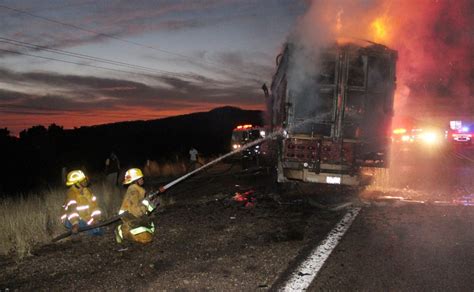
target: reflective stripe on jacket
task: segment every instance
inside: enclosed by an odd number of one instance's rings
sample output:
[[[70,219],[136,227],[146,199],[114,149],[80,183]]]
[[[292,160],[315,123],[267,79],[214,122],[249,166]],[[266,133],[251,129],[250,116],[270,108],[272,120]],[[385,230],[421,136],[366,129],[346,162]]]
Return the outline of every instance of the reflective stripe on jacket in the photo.
[[[148,232],[152,234],[154,233],[155,229],[153,222],[152,222],[149,227],[141,226],[130,230],[130,232],[132,235],[136,235],[144,232]]]
[[[87,187],[80,189],[73,185],[69,189],[67,193],[66,200],[63,206],[64,210],[64,213],[61,218],[63,223],[67,218],[73,225],[78,223],[80,219],[86,222],[90,225],[94,223],[100,218],[101,212],[98,206],[97,199]]]
[[[150,203],[145,197],[146,190],[137,184],[131,184],[128,188],[123,200],[119,213],[120,214],[127,212],[130,214],[121,218],[124,223],[125,232],[129,231],[132,235],[136,235],[141,233],[146,232],[153,234],[155,230],[153,223],[150,224],[150,226],[139,226],[135,225],[136,219],[146,216],[147,213],[152,211],[154,208]]]
[[[128,188],[123,200],[120,210],[122,213],[126,211],[130,214],[137,218],[141,217],[147,213],[147,207],[142,203],[145,197],[146,190],[137,184],[131,184]]]

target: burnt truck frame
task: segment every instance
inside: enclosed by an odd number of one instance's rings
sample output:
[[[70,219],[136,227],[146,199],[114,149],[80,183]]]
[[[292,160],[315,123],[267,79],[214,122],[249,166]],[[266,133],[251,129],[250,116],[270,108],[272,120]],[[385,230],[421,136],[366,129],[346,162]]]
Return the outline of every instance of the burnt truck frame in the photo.
[[[267,101],[271,129],[282,131],[284,135],[272,141],[277,172],[277,179],[279,183],[294,181],[355,186],[363,185],[366,180],[361,171],[362,167],[388,167],[391,121],[393,114],[394,94],[396,86],[396,70],[397,52],[382,45],[368,42],[363,45],[351,43],[342,45],[338,44],[324,50],[320,50],[318,54],[308,55],[303,48],[291,43],[286,44],[282,53],[277,58],[277,69],[272,81],[271,93]],[[297,58],[306,69],[299,71]]]

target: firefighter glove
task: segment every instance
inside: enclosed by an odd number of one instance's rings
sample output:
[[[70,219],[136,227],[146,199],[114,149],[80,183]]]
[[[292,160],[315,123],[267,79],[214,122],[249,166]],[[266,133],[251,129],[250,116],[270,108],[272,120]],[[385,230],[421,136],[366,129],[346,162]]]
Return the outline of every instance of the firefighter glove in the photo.
[[[72,226],[71,230],[72,234],[77,234],[79,231],[79,226],[80,225],[76,224]]]

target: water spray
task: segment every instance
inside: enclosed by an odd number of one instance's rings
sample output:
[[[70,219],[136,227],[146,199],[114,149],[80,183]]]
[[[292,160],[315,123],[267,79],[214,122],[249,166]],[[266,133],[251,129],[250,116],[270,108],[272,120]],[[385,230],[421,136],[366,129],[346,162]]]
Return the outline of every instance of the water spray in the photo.
[[[283,135],[283,131],[275,131],[264,137],[243,145],[239,148],[221,156],[194,170],[186,174],[167,184],[162,187],[165,191],[176,184],[186,179],[195,174],[204,170],[221,161],[242,151],[252,147],[260,144],[267,140],[275,138],[275,137]]]

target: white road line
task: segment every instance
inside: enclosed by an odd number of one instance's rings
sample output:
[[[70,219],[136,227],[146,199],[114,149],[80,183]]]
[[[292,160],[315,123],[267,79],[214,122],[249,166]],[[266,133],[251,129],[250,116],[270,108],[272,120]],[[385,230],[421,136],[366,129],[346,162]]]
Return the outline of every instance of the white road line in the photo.
[[[345,233],[349,228],[361,209],[359,206],[355,208],[351,208],[347,213],[328,235],[320,245],[313,250],[308,258],[293,272],[291,277],[284,287],[279,291],[302,291],[307,289],[314,279],[331,253],[338,244]]]

